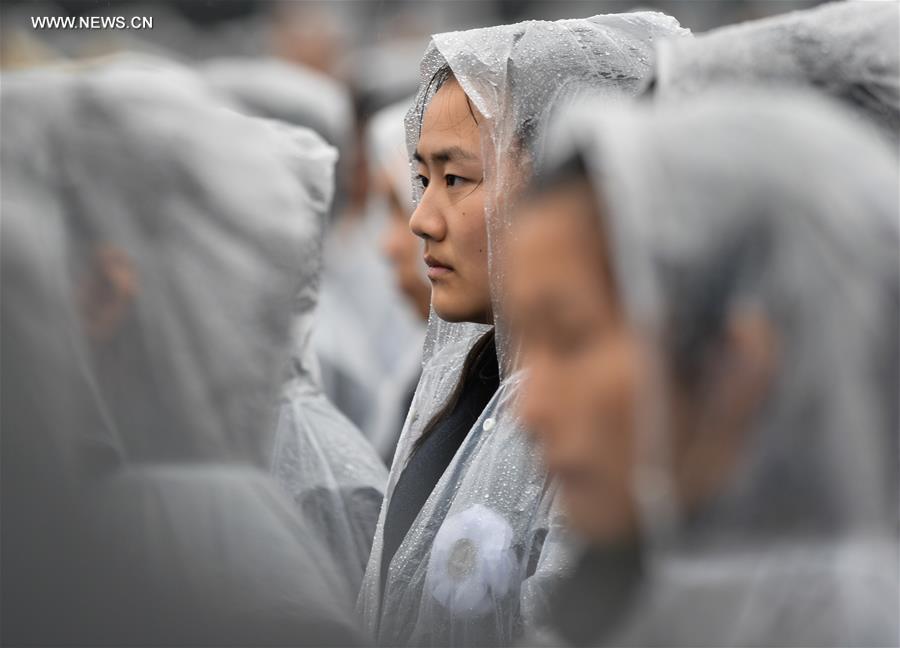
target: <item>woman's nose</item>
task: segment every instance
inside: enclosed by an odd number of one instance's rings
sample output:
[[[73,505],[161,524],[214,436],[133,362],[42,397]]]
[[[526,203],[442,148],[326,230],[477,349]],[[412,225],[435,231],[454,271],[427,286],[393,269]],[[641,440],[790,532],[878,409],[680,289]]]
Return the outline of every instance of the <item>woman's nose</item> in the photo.
[[[442,241],[447,234],[446,221],[440,211],[434,204],[434,198],[426,191],[419,202],[409,221],[409,228],[415,235],[425,240]]]

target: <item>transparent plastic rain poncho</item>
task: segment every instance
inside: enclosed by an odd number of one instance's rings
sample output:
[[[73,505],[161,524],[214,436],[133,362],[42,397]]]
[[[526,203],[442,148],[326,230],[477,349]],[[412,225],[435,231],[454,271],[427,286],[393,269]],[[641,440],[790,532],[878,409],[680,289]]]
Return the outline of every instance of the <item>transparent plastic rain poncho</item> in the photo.
[[[371,436],[378,407],[378,385],[386,372],[393,368],[393,360],[413,328],[412,318],[406,313],[390,281],[389,271],[378,250],[379,221],[361,218],[352,222],[337,220],[327,230],[317,319],[319,323],[312,335],[313,345],[319,358],[321,383],[326,394],[367,436]],[[224,58],[202,64],[199,69],[211,86],[250,113],[313,129],[339,149],[334,206],[330,212],[339,218],[346,206],[349,181],[353,174],[354,117],[349,93],[340,83],[320,73],[297,64],[272,59]]]
[[[312,337],[323,367],[323,383],[327,393],[371,441],[378,425],[382,384],[391,379],[402,363],[412,343],[421,338],[420,326],[395,284],[391,270],[381,251],[380,242],[383,233],[385,212],[370,199],[355,213],[343,212],[326,237],[319,323]]]
[[[212,87],[253,114],[312,129],[340,151],[345,158],[350,143],[353,118],[351,101],[348,92],[339,84],[325,75],[300,65],[275,59],[235,58],[221,58],[205,62],[199,66],[199,70]]]
[[[689,40],[662,41],[657,49],[656,91],[661,98],[683,98],[722,84],[767,84],[793,88],[807,87],[822,91],[854,107],[866,118],[880,125],[896,145],[900,140],[900,4],[893,2],[849,2],[831,3],[820,7],[712,30]]]
[[[280,485],[291,495],[299,514],[317,529],[339,568],[349,593],[347,604],[352,607],[359,589],[368,559],[387,480],[387,469],[370,444],[354,426],[323,393],[318,375],[318,362],[312,342],[322,263],[322,245],[331,199],[334,150],[321,147],[311,150],[303,176],[316,180],[309,198],[310,230],[296,249],[301,270],[293,323],[289,375],[281,394],[271,462],[272,471]]]
[[[387,464],[391,463],[409,406],[409,396],[416,386],[422,367],[422,344],[425,334],[424,322],[420,322],[417,317],[412,317],[409,331],[405,333],[406,348],[400,350],[392,371],[385,373],[381,380],[377,400],[377,413],[369,435],[374,448]],[[409,164],[406,149],[406,133],[404,125],[404,117],[415,98],[410,98],[382,109],[373,116],[368,124],[367,141],[372,177],[379,181],[387,181],[404,210],[411,216],[415,207],[409,179]],[[374,218],[385,218],[387,207],[386,201],[370,199]],[[422,282],[428,282],[424,261],[420,261]],[[412,308],[408,303],[398,304],[398,308],[412,312]]]
[[[385,448],[400,435],[392,408],[397,385],[421,353],[422,325],[398,289],[391,269],[381,247],[387,213],[385,204],[370,188],[359,213],[344,213],[329,233],[326,241],[320,325],[315,328],[314,341],[323,365],[323,381],[327,391],[361,430],[387,464],[394,454]],[[383,156],[393,157],[395,130],[400,129],[400,147],[403,152],[405,185],[400,197],[411,196],[402,115],[390,115],[399,126],[395,128],[385,121],[385,113],[375,113],[357,145],[367,148],[370,178],[374,165],[388,164],[392,171],[396,160],[385,160]]]
[[[11,132],[14,123],[7,111],[19,103],[12,99],[17,75],[5,76],[0,100],[3,137],[0,153],[4,190],[0,199],[0,333],[3,352],[0,364],[3,406],[0,410],[0,492],[2,516],[2,591],[3,643],[10,645],[59,645],[83,635],[85,600],[91,586],[77,567],[91,547],[82,526],[83,486],[88,465],[116,465],[118,451],[95,432],[102,430],[102,417],[91,405],[92,393],[80,374],[77,350],[65,336],[70,313],[59,307],[69,295],[59,278],[66,272],[63,256],[55,252],[63,249],[62,223],[56,201],[45,189],[46,179],[39,156],[19,157],[23,147],[14,144],[17,137],[37,144],[45,119],[34,118]],[[47,104],[30,106],[34,112],[56,104],[57,94],[44,93]],[[76,431],[63,424],[76,415],[83,423]],[[79,430],[87,432],[81,440],[73,435]]]
[[[486,326],[445,323],[432,312],[426,337],[423,371],[392,466],[387,495],[359,603],[368,630],[384,645],[437,645],[510,644],[528,624],[539,623],[545,608],[546,585],[561,573],[567,552],[554,502],[555,488],[548,481],[511,407],[516,391],[515,358],[508,347],[498,290],[500,283],[498,234],[509,226],[505,199],[528,179],[502,163],[516,149],[524,162],[539,150],[546,120],[553,110],[590,87],[604,93],[611,104],[637,93],[651,67],[653,39],[686,33],[673,18],[657,13],[636,13],[551,22],[535,22],[435,35],[421,64],[422,85],[416,103],[407,116],[407,152],[411,156],[417,143],[423,110],[436,89],[431,80],[442,67],[448,66],[488,125],[482,129],[489,255],[498,352],[501,365],[501,385],[445,471],[392,560],[383,593],[379,591],[384,516],[394,487],[424,426],[442,406],[458,379],[467,352]],[[459,565],[457,548],[471,547]]]
[[[332,214],[339,214],[344,206],[346,194],[346,179],[352,174],[350,149],[353,139],[353,114],[349,93],[337,82],[318,72],[294,63],[271,59],[225,58],[203,64],[199,69],[211,86],[249,113],[313,129],[338,148],[339,158],[335,181],[337,185],[331,210]],[[350,417],[357,426],[362,425],[374,403],[374,392],[368,383],[374,382],[376,374],[375,363],[357,315],[348,305],[356,303],[357,297],[332,288],[327,267],[318,299],[318,319],[321,323],[313,331],[314,348],[319,358],[319,368],[315,370],[327,394],[344,414]],[[305,370],[312,371],[314,366],[310,357]],[[331,255],[330,249],[326,254],[326,263]],[[344,257],[343,250],[338,250],[339,256]]]
[[[614,275],[628,318],[658,354],[656,366],[711,358],[728,317],[747,308],[763,314],[775,333],[775,364],[768,391],[750,423],[737,465],[704,510],[688,512],[673,499],[667,452],[663,381],[638,396],[639,418],[634,489],[641,511],[646,576],[632,609],[606,638],[609,645],[725,645],[897,646],[898,629],[898,331],[900,327],[900,233],[896,159],[871,125],[855,123],[852,113],[817,96],[721,91],[677,105],[658,105],[602,119],[599,103],[583,106],[565,120],[557,140],[559,151],[580,151],[602,204]]]
[[[304,244],[320,215],[314,207],[321,174],[307,173],[312,165],[329,164],[330,148],[316,135],[241,116],[206,95],[202,82],[185,70],[140,68],[128,63],[113,63],[77,71],[24,74],[4,78],[2,163],[4,248],[8,231],[31,243],[30,272],[42,278],[42,291],[9,291],[7,282],[29,277],[29,270],[7,274],[4,255],[4,337],[7,314],[38,312],[42,317],[32,326],[19,326],[14,346],[31,350],[29,364],[17,373],[29,380],[31,398],[14,422],[34,420],[32,446],[64,449],[76,469],[61,487],[81,493],[89,552],[74,555],[70,537],[61,533],[46,554],[77,563],[85,596],[72,597],[80,634],[64,639],[78,644],[279,644],[353,642],[345,590],[325,548],[264,471],[296,285]],[[129,275],[132,299],[115,327],[91,328],[99,314],[84,297],[97,259],[113,260],[107,271]],[[96,446],[112,449],[97,462]]]
[[[385,172],[392,188],[405,209],[412,213],[415,207],[409,177],[409,163],[406,148],[406,133],[404,119],[411,106],[415,104],[415,97],[411,96],[403,100],[388,106],[375,113],[370,120],[367,132],[367,142],[371,173]]]

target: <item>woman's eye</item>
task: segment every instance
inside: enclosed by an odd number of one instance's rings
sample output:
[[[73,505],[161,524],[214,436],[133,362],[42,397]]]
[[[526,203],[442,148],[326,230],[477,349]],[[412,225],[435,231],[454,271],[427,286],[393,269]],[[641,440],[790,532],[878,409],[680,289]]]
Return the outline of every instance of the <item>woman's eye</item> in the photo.
[[[447,174],[445,177],[446,183],[448,187],[453,187],[459,182],[465,181],[463,177],[451,174]]]
[[[423,175],[419,174],[417,177],[417,181],[420,183],[423,188],[427,188],[429,183],[429,179]]]

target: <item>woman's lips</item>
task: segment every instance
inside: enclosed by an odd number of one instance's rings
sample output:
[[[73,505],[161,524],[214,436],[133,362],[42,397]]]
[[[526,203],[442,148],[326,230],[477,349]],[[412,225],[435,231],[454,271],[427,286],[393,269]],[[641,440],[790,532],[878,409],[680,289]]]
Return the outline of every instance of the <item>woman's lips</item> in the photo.
[[[444,264],[432,257],[426,255],[424,259],[428,267],[426,275],[433,280],[445,276],[453,271],[453,268]]]
[[[436,279],[447,275],[453,271],[451,269],[443,266],[435,266],[433,267],[429,267],[426,273],[430,279]]]

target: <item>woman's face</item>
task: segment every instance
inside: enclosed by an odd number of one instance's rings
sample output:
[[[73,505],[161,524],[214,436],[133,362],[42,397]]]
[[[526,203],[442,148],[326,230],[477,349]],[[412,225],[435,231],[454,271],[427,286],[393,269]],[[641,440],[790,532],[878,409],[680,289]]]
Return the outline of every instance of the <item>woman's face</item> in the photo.
[[[410,229],[424,241],[425,263],[429,266],[427,274],[432,286],[432,307],[443,320],[492,323],[492,315],[487,254],[487,237],[484,209],[483,167],[480,126],[483,120],[470,104],[458,82],[450,76],[435,94],[425,112],[414,158],[423,192],[420,201],[409,222]]]
[[[520,403],[520,415],[537,440],[549,470],[560,482],[564,503],[572,526],[593,541],[612,541],[635,533],[637,517],[631,489],[635,433],[635,401],[646,375],[641,344],[626,325],[619,308],[590,189],[585,182],[540,197],[521,210],[516,240],[511,242],[506,287],[506,297],[515,340],[520,346],[522,363],[527,372]]]
[[[687,381],[624,318],[607,245],[592,188],[583,181],[539,197],[521,210],[517,237],[510,245],[505,288],[514,337],[520,347],[522,367],[526,369],[519,415],[540,444],[547,467],[559,480],[571,525],[594,543],[616,543],[638,535],[639,511],[635,494],[635,466],[647,457],[637,452],[638,413],[652,401],[666,421],[667,477],[673,490],[670,495],[685,511],[698,508],[722,491],[744,452],[746,436],[768,390],[776,360],[777,341],[766,316],[748,307],[729,314],[717,339],[702,342],[716,353],[708,354],[700,374]]]

